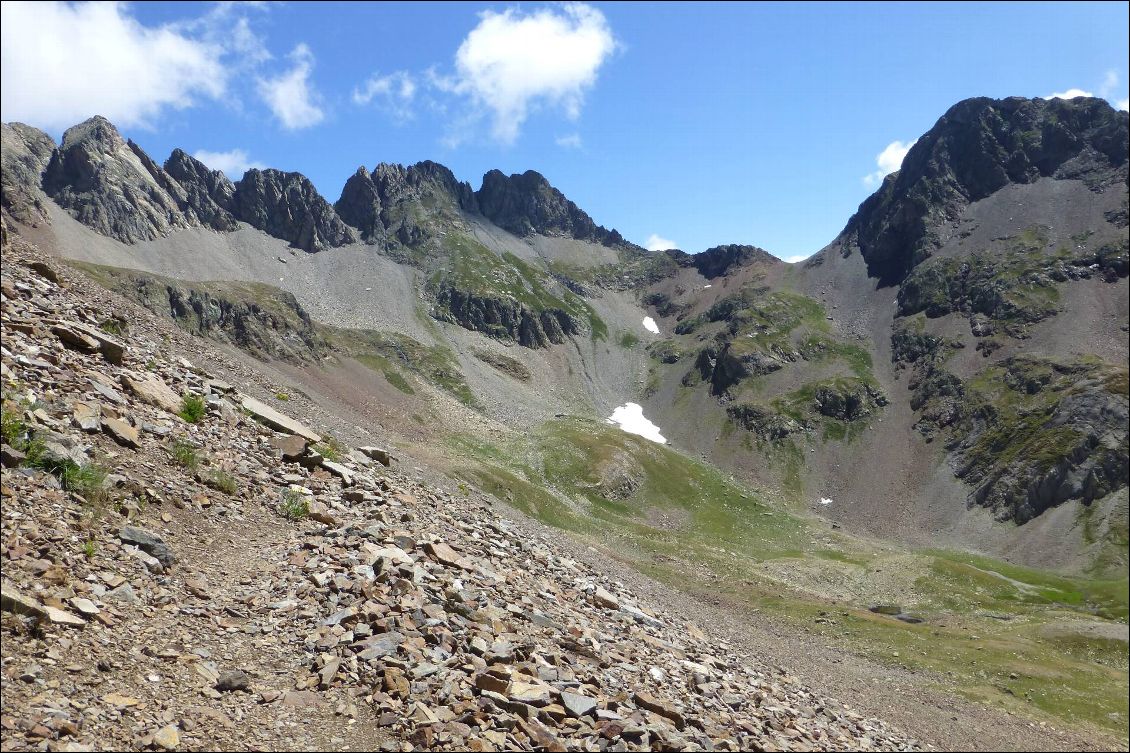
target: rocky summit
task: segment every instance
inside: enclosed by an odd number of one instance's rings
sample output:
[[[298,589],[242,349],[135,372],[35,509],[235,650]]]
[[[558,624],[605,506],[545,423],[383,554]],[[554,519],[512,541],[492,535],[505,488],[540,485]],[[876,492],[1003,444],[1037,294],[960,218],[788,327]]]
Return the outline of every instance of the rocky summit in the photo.
[[[3,750],[712,750],[1125,749],[1127,723],[1130,254],[1128,115],[1093,97],[1048,100],[969,98],[946,110],[823,250],[794,265],[753,244],[649,252],[598,222],[538,172],[486,172],[478,189],[436,161],[356,168],[335,200],[303,174],[256,166],[233,180],[177,148],[161,163],[99,115],[53,137],[21,122],[3,125],[2,373]]]

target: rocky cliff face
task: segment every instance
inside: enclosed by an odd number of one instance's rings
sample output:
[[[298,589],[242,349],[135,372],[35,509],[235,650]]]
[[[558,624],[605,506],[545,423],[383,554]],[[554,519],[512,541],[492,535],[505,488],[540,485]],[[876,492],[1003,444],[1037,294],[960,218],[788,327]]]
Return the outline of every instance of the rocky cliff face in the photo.
[[[435,162],[426,161],[407,167],[396,164],[379,164],[371,175],[363,166],[348,180],[335,207],[339,215],[348,223],[359,230],[362,238],[371,242],[382,239],[414,248],[437,234],[441,225],[458,220],[459,212],[477,213],[477,201],[469,184],[458,181],[449,169]]]
[[[519,236],[534,234],[566,236],[582,240],[589,240],[609,246],[623,243],[624,239],[617,231],[598,226],[590,217],[549,183],[542,175],[532,170],[507,177],[501,171],[493,170],[484,175],[482,187],[476,194],[480,212],[497,225]]]
[[[208,170],[206,165],[178,149],[174,150],[164,165],[164,171],[178,183],[184,193],[185,200],[202,224],[219,231],[231,231],[237,229],[238,223],[233,214],[235,186],[220,170]]]
[[[187,200],[170,176],[158,167],[135,145],[126,142],[110,122],[99,116],[65,131],[62,145],[53,152],[43,177],[43,188],[47,194],[79,221],[99,232],[127,243],[153,239],[166,234],[172,229],[188,227],[197,224],[194,217],[186,214]]]
[[[358,230],[363,239],[372,240],[383,235],[384,227],[380,220],[381,202],[379,193],[367,169],[362,166],[347,181],[338,200],[334,205],[334,209],[342,220]]]
[[[477,293],[445,285],[438,290],[433,314],[435,318],[457,324],[467,329],[480,332],[499,339],[512,340],[527,348],[546,348],[553,344],[563,344],[568,336],[580,334],[583,330],[579,320],[563,310],[552,308],[537,311],[515,299]]]
[[[1082,179],[1098,191],[1121,180],[1118,169],[1127,163],[1128,113],[1116,111],[1101,99],[1046,100],[1015,98],[997,100],[982,97],[956,103],[908,152],[899,172],[887,177],[882,187],[862,204],[845,228],[846,248],[858,247],[867,263],[869,274],[887,284],[895,284],[929,255],[937,242],[936,227],[957,217],[968,204],[984,198],[1012,183],[1030,183],[1041,178]]]
[[[33,225],[49,222],[45,204],[46,198],[40,187],[43,172],[47,165],[55,148],[55,142],[45,133],[22,123],[2,124],[2,140],[0,144],[0,194],[3,210],[20,222]]]
[[[355,242],[357,238],[355,231],[342,221],[332,207],[318,192],[306,177],[296,172],[284,172],[272,169],[250,169],[236,186],[233,202],[236,216],[249,224],[308,252],[314,252]]]
[[[86,271],[105,286],[136,301],[155,313],[171,318],[183,329],[192,334],[232,344],[262,359],[279,359],[297,363],[316,361],[328,351],[328,345],[307,312],[290,293],[265,285],[242,283],[190,283],[159,276],[113,268],[88,267]]]

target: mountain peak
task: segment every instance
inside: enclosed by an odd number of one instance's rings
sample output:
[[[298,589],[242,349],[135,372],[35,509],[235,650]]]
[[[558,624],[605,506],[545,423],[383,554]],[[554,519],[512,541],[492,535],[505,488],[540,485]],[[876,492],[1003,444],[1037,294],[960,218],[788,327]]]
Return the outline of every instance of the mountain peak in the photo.
[[[592,218],[550,184],[544,176],[533,170],[508,176],[496,169],[485,173],[481,188],[476,194],[480,212],[495,224],[519,236],[534,234],[567,236],[582,240],[589,240],[610,246],[625,242],[619,232],[596,225]]]
[[[871,276],[879,278],[883,284],[893,284],[929,255],[935,243],[931,229],[956,218],[967,205],[984,198],[1008,185],[1031,183],[1043,178],[1083,180],[1096,191],[1126,178],[1128,114],[1114,110],[1104,99],[1088,98],[1042,100],[1017,97],[998,99],[981,97],[963,100],[950,108],[909,150],[898,172],[890,176],[861,206],[845,227],[844,237],[861,251]]]
[[[271,168],[263,169],[251,168],[236,185],[233,201],[236,216],[253,226],[308,252],[316,252],[329,247],[342,246],[357,240],[355,232],[342,221],[334,209],[320,194],[306,176],[297,172],[286,172]]]

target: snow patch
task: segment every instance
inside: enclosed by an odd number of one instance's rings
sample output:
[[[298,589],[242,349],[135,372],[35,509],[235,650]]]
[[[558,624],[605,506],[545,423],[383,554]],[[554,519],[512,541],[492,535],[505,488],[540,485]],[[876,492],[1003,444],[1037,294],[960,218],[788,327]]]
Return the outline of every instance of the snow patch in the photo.
[[[819,503],[826,506],[831,504],[833,503],[833,499],[829,498],[820,498]]]
[[[643,319],[643,327],[649,331],[655,334],[659,334],[659,329],[656,323],[652,317],[648,316]]]
[[[659,427],[644,417],[641,405],[630,402],[616,408],[610,417],[606,419],[606,423],[620,426],[623,431],[639,435],[654,442],[665,444],[667,440],[661,435]]]
[[[707,289],[712,287],[712,285],[710,284],[706,284],[705,286],[704,284],[704,289]]]

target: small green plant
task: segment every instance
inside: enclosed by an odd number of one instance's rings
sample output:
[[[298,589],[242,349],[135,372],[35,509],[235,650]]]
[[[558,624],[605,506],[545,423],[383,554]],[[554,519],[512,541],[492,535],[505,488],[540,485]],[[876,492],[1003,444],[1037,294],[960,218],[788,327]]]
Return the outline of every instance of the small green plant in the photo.
[[[87,539],[82,546],[82,554],[89,560],[93,558],[97,550],[97,543],[92,539]]]
[[[150,371],[156,371],[157,367],[157,363],[155,359],[151,358],[145,363],[145,368]]]
[[[348,449],[332,436],[328,434],[323,441],[314,445],[314,449],[326,459],[332,461],[338,461],[345,455]]]
[[[466,483],[460,482],[458,485],[459,492],[465,497],[470,497],[470,488]]]
[[[279,509],[281,514],[289,520],[301,520],[309,515],[309,503],[305,495],[297,490],[288,488],[282,491],[280,499]]]
[[[192,470],[198,467],[199,463],[199,458],[194,445],[184,440],[178,439],[174,440],[170,448],[170,454],[174,462],[184,468]]]
[[[178,414],[184,420],[189,423],[197,423],[206,415],[206,405],[203,399],[197,396],[190,394],[185,394],[182,399],[182,407]]]
[[[0,410],[0,432],[5,443],[14,448],[23,451],[22,446],[27,442],[28,428],[22,417],[22,411],[15,403],[4,402]]]
[[[275,394],[276,399],[282,401],[287,401],[290,399],[288,393],[280,392]]]
[[[222,470],[216,470],[207,475],[206,482],[209,486],[229,495],[235,495],[238,491],[238,482],[234,476]]]
[[[79,464],[68,458],[49,457],[41,450],[29,452],[26,464],[55,475],[64,490],[82,496],[89,504],[102,508],[108,497],[108,492],[104,485],[108,470],[95,463]]]

